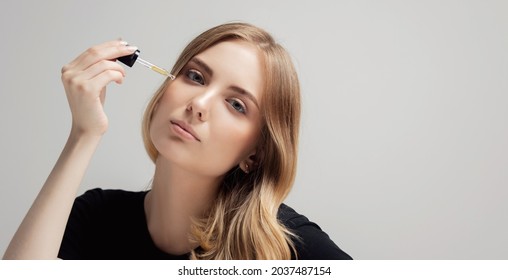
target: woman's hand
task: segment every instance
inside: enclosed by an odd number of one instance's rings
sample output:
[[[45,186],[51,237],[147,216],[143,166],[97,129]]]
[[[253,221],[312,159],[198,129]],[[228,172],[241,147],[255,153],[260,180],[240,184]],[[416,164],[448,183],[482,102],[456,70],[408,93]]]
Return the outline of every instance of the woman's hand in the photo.
[[[127,43],[119,40],[115,40],[98,45],[90,48],[62,68],[62,80],[66,93],[72,115],[72,127],[71,134],[78,136],[88,135],[93,136],[102,136],[106,131],[108,127],[108,119],[103,109],[103,105],[105,100],[106,86],[111,82],[122,83],[125,75],[125,72],[122,66],[115,62],[116,58],[133,53],[138,48],[131,46],[126,46]]]

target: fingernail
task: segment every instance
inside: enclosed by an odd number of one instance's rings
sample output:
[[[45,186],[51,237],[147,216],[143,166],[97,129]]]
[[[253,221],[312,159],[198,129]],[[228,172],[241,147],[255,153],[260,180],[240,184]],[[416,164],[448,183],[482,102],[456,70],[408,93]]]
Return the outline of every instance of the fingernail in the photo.
[[[139,48],[135,46],[126,46],[126,49],[133,52],[137,50]]]
[[[128,45],[128,42],[124,41],[120,41],[120,44],[124,46]]]

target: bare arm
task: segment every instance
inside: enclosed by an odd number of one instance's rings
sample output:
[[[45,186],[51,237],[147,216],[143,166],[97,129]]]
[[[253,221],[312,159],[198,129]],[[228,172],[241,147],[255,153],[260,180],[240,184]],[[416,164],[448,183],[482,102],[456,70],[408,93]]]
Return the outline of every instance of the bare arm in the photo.
[[[132,53],[135,49],[127,47],[121,41],[112,41],[90,48],[62,69],[62,79],[73,118],[71,131],[66,144],[59,158],[41,190],[11,241],[4,255],[4,259],[53,259],[57,258],[67,221],[77,192],[90,161],[100,141],[108,126],[108,121],[103,109],[106,85],[111,82],[122,83],[124,76],[124,69],[111,59]]]
[[[101,137],[80,138],[71,135],[57,162],[34,202],[14,236],[4,256],[4,259],[52,259],[56,258],[59,250],[68,217],[70,213],[74,199],[86,169]]]

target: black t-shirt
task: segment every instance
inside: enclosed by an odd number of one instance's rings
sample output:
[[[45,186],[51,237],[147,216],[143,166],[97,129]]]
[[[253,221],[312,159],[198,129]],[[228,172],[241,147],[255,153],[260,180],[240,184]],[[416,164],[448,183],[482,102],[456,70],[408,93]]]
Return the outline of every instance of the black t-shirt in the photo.
[[[62,259],[87,259],[91,260],[120,259],[149,260],[162,259],[177,260],[189,259],[189,254],[181,255],[173,255],[165,253],[156,247],[151,238],[148,229],[144,209],[144,199],[147,191],[136,192],[121,190],[111,190],[93,189],[76,198],[68,221],[58,257]],[[325,259],[351,259],[351,257],[340,249],[319,226],[309,220],[304,216],[299,214],[283,203],[278,210],[278,219],[288,228],[300,238],[300,240],[294,240],[298,259],[320,260]]]

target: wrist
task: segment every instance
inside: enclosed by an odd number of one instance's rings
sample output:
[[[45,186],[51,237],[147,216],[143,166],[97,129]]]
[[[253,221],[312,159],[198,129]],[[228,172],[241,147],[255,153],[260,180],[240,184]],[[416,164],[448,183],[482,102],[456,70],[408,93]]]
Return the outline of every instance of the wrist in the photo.
[[[72,143],[93,144],[98,144],[102,138],[103,134],[104,133],[97,133],[81,130],[74,127],[71,130],[68,141]]]

